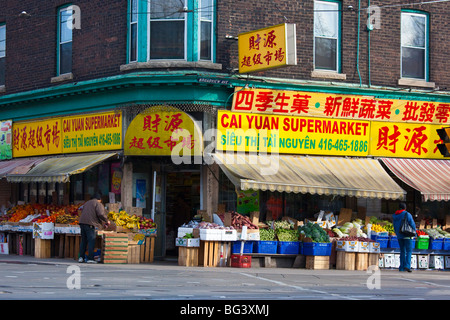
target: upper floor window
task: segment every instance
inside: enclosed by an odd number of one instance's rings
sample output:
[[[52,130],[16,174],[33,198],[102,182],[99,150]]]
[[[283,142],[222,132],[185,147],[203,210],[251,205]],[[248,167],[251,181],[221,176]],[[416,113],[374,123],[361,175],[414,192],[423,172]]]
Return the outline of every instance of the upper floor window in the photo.
[[[72,41],[73,19],[73,11],[71,7],[60,8],[58,15],[58,38],[57,55],[58,59],[57,66],[57,74],[59,75],[73,72],[72,71]]]
[[[144,62],[152,60],[160,60],[209,61],[214,62],[215,57],[214,50],[215,32],[215,0],[129,0],[128,31],[128,62]]]
[[[0,26],[0,86],[6,85],[5,84],[5,72],[6,64],[5,66],[6,54],[6,25],[4,24]]]
[[[340,3],[331,1],[314,1],[314,69],[319,69],[339,72],[340,38]]]
[[[428,55],[427,48],[428,44],[427,15],[425,14],[412,12],[401,12],[401,74],[402,78],[412,78],[426,80],[427,76]]]

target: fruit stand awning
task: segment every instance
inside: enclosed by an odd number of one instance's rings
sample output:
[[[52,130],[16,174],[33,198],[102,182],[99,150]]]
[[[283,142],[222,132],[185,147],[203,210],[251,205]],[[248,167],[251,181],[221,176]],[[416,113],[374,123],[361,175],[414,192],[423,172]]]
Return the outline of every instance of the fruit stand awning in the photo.
[[[86,155],[68,157],[50,158],[46,159],[37,165],[25,174],[7,174],[6,177],[9,182],[57,182],[64,183],[69,181],[70,175],[81,173],[105,160],[117,155],[117,153],[108,153],[104,154]]]
[[[211,155],[234,185],[242,190],[254,189],[284,192],[305,193],[324,195],[333,195],[393,199],[403,199],[406,193],[388,174],[377,160],[361,158],[317,157],[282,155],[264,155],[215,153]]]
[[[435,200],[440,201],[446,201],[450,200],[450,160],[415,159],[393,158],[382,158],[380,159],[388,168],[388,169],[402,181],[413,188],[421,192],[424,201],[431,201]]]
[[[30,159],[29,158],[25,159],[18,159],[1,161],[0,164],[0,178],[4,178],[8,174],[22,174],[26,173],[34,166],[45,160],[45,158],[34,158]]]

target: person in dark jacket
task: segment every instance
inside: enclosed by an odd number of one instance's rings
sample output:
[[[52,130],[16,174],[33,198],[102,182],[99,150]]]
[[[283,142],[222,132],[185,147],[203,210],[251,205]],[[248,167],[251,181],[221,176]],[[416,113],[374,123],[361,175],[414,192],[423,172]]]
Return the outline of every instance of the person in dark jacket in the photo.
[[[104,227],[109,226],[110,222],[107,217],[106,211],[102,203],[101,197],[101,193],[96,193],[91,200],[87,201],[82,207],[82,212],[79,221],[81,236],[80,249],[78,262],[85,262],[85,253],[87,248],[88,254],[86,261],[88,263],[97,263],[94,259],[94,250],[96,239],[96,233],[95,228],[101,229]]]
[[[406,215],[408,223],[416,230],[416,226],[412,216],[406,209],[406,203],[399,203],[399,210],[397,210],[393,216],[393,222],[394,230],[397,236],[400,249],[400,262],[399,271],[404,271],[411,272],[411,258],[413,246],[413,240],[411,237],[407,237],[400,233],[400,229],[403,219]]]

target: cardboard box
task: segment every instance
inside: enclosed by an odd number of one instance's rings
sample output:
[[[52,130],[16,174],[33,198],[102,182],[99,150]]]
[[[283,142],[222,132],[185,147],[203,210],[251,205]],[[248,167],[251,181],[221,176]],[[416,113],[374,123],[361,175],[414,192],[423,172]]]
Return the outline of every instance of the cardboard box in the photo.
[[[394,266],[395,261],[394,260],[394,254],[384,254],[384,268],[393,268]]]
[[[364,242],[360,241],[359,244],[359,250],[358,252],[363,253],[367,253],[371,252],[369,250],[369,242]]]
[[[369,242],[369,253],[380,253],[380,243],[378,242]]]
[[[351,252],[358,252],[360,247],[359,241],[358,241],[339,240],[336,243],[336,250],[340,251]]]
[[[429,267],[428,255],[417,255],[417,261],[419,270],[420,269],[428,269]]]
[[[238,239],[237,236],[237,231],[235,230],[222,230],[222,236],[221,240],[224,241],[236,241]]]
[[[200,247],[200,238],[176,238],[176,242],[175,245],[179,247]]]
[[[0,254],[4,254],[8,255],[9,254],[9,250],[8,243],[6,242],[4,243],[0,243]]]
[[[429,261],[429,266],[430,268],[439,269],[444,269],[444,256],[438,255],[431,255]]]
[[[222,236],[223,230],[219,229],[199,229],[200,231],[200,240],[207,241],[220,241],[222,240]]]

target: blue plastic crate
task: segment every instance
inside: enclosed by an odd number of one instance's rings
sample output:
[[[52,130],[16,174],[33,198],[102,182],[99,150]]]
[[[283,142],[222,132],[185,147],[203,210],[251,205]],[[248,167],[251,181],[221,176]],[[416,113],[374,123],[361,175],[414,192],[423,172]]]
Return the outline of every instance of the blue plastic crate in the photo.
[[[442,250],[443,248],[443,239],[434,239],[430,238],[429,244],[429,248],[427,249],[436,250]]]
[[[243,253],[253,253],[253,241],[245,241],[244,244]],[[241,246],[241,241],[236,241],[233,243],[232,250],[232,254],[240,254]]]
[[[443,250],[450,250],[450,238],[444,238],[443,246]]]
[[[389,237],[388,248],[398,248],[400,247],[398,242],[398,238],[395,236],[391,236]]]
[[[330,243],[322,243],[308,242],[304,242],[303,245],[303,254],[309,256],[330,256],[331,254],[332,244]]]
[[[276,254],[277,252],[277,241],[255,241],[253,245],[253,252],[255,253],[272,254]]]
[[[277,253],[282,254],[299,254],[299,242],[297,241],[278,241]]]
[[[380,248],[388,248],[389,236],[385,236],[371,235],[371,239],[375,241],[380,243]]]

